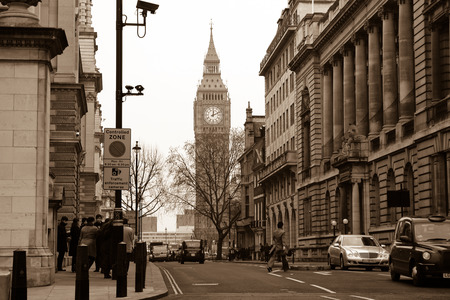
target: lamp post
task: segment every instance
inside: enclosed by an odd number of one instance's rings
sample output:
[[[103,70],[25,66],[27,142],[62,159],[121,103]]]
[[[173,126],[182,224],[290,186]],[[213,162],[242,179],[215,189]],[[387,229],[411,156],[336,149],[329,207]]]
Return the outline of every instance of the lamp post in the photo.
[[[343,219],[344,229],[344,234],[347,234],[347,225],[349,221],[347,220],[349,219]]]
[[[123,27],[128,25],[135,26],[146,26],[146,20],[147,12],[150,11],[153,15],[159,6],[158,5],[139,0],[137,2],[137,9],[141,9],[141,14],[144,19],[144,23],[124,23],[122,19],[123,17],[123,0],[116,0],[116,94],[115,92],[116,107],[115,116],[116,128],[121,129],[122,127],[122,107],[123,97],[126,95],[143,95],[142,91],[144,89],[141,85],[135,86],[139,93],[132,93],[128,86],[127,88],[128,92],[126,93],[122,93],[123,65]],[[113,243],[112,252],[113,274],[113,278],[116,278],[116,266],[117,246],[123,239],[123,222],[122,199],[122,190],[115,190],[115,203],[113,221],[113,232],[112,237]],[[117,297],[126,295],[126,288],[124,292],[119,291],[115,292]]]
[[[138,206],[139,202],[138,183],[138,155],[141,149],[142,148],[138,145],[138,141],[136,141],[136,145],[132,148],[134,151],[136,156],[135,157],[135,205],[135,234],[137,238],[139,238],[138,223],[139,225],[138,218]]]
[[[331,223],[331,224],[333,228],[333,237],[336,237],[335,231],[336,229],[337,223],[334,219]]]
[[[228,224],[229,228],[228,239],[228,253],[229,257],[231,257],[230,255],[231,237],[231,203],[232,199],[231,194],[228,198],[229,202],[228,217]]]

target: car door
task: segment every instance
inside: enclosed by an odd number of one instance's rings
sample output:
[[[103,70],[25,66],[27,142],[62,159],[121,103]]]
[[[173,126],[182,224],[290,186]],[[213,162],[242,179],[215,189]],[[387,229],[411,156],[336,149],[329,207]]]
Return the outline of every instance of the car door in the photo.
[[[409,275],[409,262],[411,254],[413,248],[412,237],[412,225],[409,220],[405,220],[402,225],[400,229],[400,233],[396,242],[396,250],[397,252],[395,256],[396,260],[395,263],[395,267],[398,272],[405,275]]]
[[[332,243],[329,248],[331,263],[334,265],[339,265],[340,261],[340,249],[341,239],[342,237],[340,235],[339,237],[335,239]]]

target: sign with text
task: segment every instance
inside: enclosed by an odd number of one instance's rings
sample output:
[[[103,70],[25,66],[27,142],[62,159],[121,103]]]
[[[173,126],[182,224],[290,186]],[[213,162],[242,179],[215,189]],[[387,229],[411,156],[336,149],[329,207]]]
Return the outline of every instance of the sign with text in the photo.
[[[103,171],[104,174],[103,179],[103,188],[106,190],[127,190],[129,189],[130,167],[121,168],[123,167],[108,167],[104,166]]]
[[[131,156],[131,129],[108,128],[104,128],[104,160],[118,161],[125,160],[130,160]]]

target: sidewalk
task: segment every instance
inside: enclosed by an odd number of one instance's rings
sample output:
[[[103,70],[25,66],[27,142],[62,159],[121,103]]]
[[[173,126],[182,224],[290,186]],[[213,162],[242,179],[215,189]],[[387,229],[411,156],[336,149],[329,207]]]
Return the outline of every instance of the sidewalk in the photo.
[[[168,291],[165,284],[159,268],[152,263],[148,262],[146,274],[146,278],[145,287],[142,292],[135,293],[135,264],[131,262],[127,278],[127,297],[116,298],[116,281],[111,279],[104,279],[102,273],[93,272],[93,267],[89,272],[89,290],[90,300],[130,299],[157,299],[167,295]],[[75,293],[76,274],[69,271],[71,267],[67,267],[68,271],[55,273],[55,283],[50,286],[27,288],[28,300],[48,300],[75,299]]]

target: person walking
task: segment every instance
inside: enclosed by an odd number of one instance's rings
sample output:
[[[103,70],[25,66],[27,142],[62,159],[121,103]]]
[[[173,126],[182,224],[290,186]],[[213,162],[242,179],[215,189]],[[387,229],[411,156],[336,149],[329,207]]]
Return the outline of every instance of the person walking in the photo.
[[[76,272],[76,265],[77,249],[81,230],[79,226],[79,220],[78,218],[74,218],[71,226],[70,233],[69,254],[69,256],[72,256],[72,272]]]
[[[95,264],[95,268],[94,272],[99,272],[101,267],[102,255],[100,254],[102,254],[100,250],[102,247],[101,242],[103,241],[102,240],[98,238],[96,241],[96,248],[97,250]],[[103,218],[101,214],[97,214],[96,217],[94,225],[95,226],[100,230],[103,224]]]
[[[127,218],[123,218],[123,240],[126,244],[126,254],[127,262],[126,260],[127,267],[127,271],[128,273],[129,266],[132,256],[134,242],[135,238],[134,231],[128,224],[128,220]]]
[[[111,278],[110,271],[111,273],[113,259],[112,258],[112,250],[113,244],[112,240],[113,236],[113,219],[106,218],[99,231],[99,238],[98,236],[99,244],[98,242],[99,247],[98,252],[101,258],[96,262],[101,266],[101,271],[104,275],[104,278]]]
[[[96,220],[92,217],[88,217],[86,225],[81,229],[80,237],[80,241],[79,244],[81,245],[83,244],[88,246],[88,250],[89,268],[91,267],[95,260],[96,254],[96,240],[98,229],[94,224],[94,220]]]
[[[62,268],[63,260],[64,260],[64,256],[68,249],[67,244],[67,239],[68,235],[66,231],[66,227],[68,220],[67,216],[62,216],[60,222],[58,226],[57,237],[57,250],[58,254],[57,261],[57,270],[60,271],[66,271],[66,270]]]
[[[277,257],[281,256],[283,266],[283,270],[286,272],[289,269],[288,264],[286,257],[286,253],[285,249],[287,248],[284,242],[284,235],[285,233],[283,229],[283,222],[279,221],[277,225],[277,229],[273,232],[273,241],[275,248],[267,264],[267,268],[268,272],[271,272],[275,261]]]

